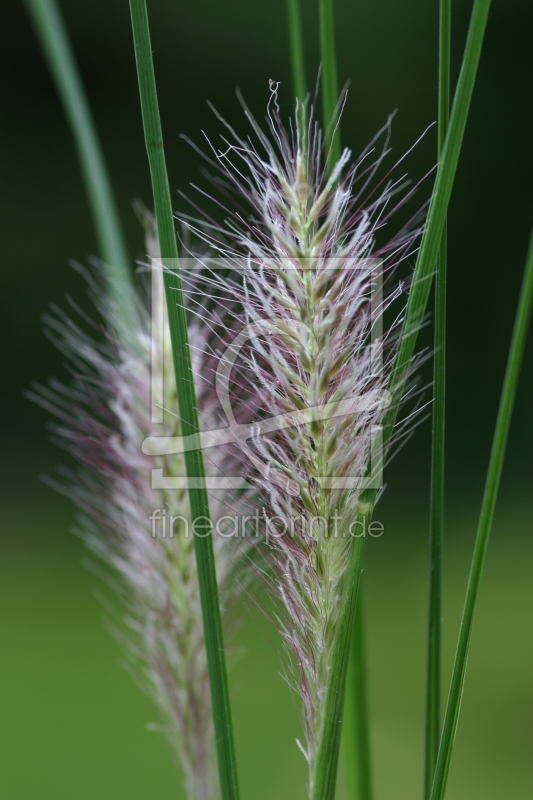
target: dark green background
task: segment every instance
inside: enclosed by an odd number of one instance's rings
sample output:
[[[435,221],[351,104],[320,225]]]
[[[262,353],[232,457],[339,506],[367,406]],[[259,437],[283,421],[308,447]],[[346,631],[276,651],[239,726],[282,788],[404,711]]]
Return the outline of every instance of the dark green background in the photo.
[[[22,397],[31,382],[63,374],[62,360],[42,334],[40,317],[52,301],[63,305],[66,292],[83,303],[84,287],[68,260],[86,261],[97,250],[71,137],[22,4],[8,0],[1,9],[1,192],[2,250],[1,291],[2,391],[0,399],[1,519],[0,796],[5,800],[176,797],[175,776],[162,740],[143,726],[155,717],[120,664],[120,650],[102,625],[103,610],[94,596],[99,580],[82,566],[83,546],[67,532],[74,516],[71,507],[39,483],[39,472],[52,471],[60,455],[46,442],[46,415]],[[449,216],[448,521],[444,620],[446,678],[449,672],[495,416],[533,212],[532,118],[533,10],[526,0],[494,0]],[[533,736],[531,538],[533,347],[529,343],[520,384],[496,524],[481,599],[448,795],[451,800],[527,799],[533,795],[533,769],[529,763]],[[430,424],[426,422],[386,472],[388,490],[378,510],[387,532],[371,546],[366,574],[373,754],[378,800],[420,797],[423,730],[424,645]],[[243,133],[247,128],[233,91],[239,85],[257,117],[263,118],[270,78],[280,79],[282,112],[290,113],[291,99],[285,4],[279,0],[264,3],[152,0],[148,6],[171,186],[177,191],[198,178],[199,159],[179,137],[183,132],[199,143],[203,128],[213,137],[220,130],[205,102],[208,98]],[[359,153],[396,107],[392,145],[398,158],[436,117],[438,3],[417,1],[342,2],[335,4],[340,83],[352,79],[343,124],[343,143]],[[150,182],[144,148],[127,1],[65,0],[62,5],[95,115],[133,257],[143,256],[142,234],[130,207],[134,197],[150,203]],[[299,733],[297,713],[279,676],[271,633],[247,615],[231,678],[244,798],[304,798],[305,768],[293,740]],[[304,2],[309,84],[313,86],[318,67],[317,2]],[[453,77],[457,76],[471,4],[453,4]],[[407,163],[416,180],[435,164],[436,132],[433,128]],[[419,206],[428,198],[429,183],[418,194]]]

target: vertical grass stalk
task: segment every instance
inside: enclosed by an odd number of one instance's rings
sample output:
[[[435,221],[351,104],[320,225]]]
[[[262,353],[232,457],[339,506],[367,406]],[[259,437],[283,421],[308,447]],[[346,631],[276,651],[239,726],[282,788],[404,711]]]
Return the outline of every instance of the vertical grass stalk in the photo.
[[[293,86],[293,90],[296,97],[303,104],[307,93],[306,84],[305,64],[303,35],[300,3],[299,0],[287,0],[291,66]]]
[[[372,792],[370,745],[368,714],[368,698],[364,626],[364,606],[361,595],[357,601],[350,653],[346,688],[344,734],[344,754],[346,765],[346,776],[349,800],[370,800]]]
[[[431,796],[431,800],[441,800],[444,796],[464,685],[467,660],[480,584],[495,508],[514,403],[533,301],[533,236],[532,232],[527,256],[524,276],[521,289],[493,441],[466,596],[442,733]]]
[[[60,98],[72,132],[83,176],[97,238],[100,256],[107,266],[106,274],[109,282],[109,293],[116,305],[120,314],[131,321],[134,313],[133,299],[126,288],[131,282],[130,264],[126,246],[104,159],[91,113],[65,26],[56,0],[26,0],[26,6]]]
[[[444,532],[445,460],[445,381],[446,359],[446,305],[447,235],[445,221],[441,242],[435,279],[434,382],[432,440],[432,459],[430,517],[430,553],[427,668],[424,789],[424,799],[429,800],[437,756],[440,731],[440,719],[441,605],[442,555]],[[448,126],[449,111],[451,0],[440,0],[439,40],[439,99],[438,122],[438,151],[441,158]]]
[[[396,358],[391,390],[396,401],[400,396],[414,350],[419,329],[424,316],[445,224],[448,206],[454,181],[479,61],[491,0],[475,0],[472,13],[462,65],[454,98],[448,128],[433,190],[426,228],[423,236],[410,290],[400,346]],[[389,443],[397,413],[397,403],[393,402],[386,425],[385,444]]]
[[[447,135],[438,169],[426,227],[416,264],[398,351],[390,385],[393,400],[391,410],[384,422],[384,451],[387,452],[396,419],[398,401],[401,396],[428,300],[433,274],[444,229],[444,225],[462,143],[490,7],[490,0],[475,0],[472,13],[461,70],[453,103]],[[313,800],[334,800],[350,640],[362,567],[364,559],[365,544],[363,537],[352,544],[340,614],[324,704],[323,722],[318,747],[313,788]],[[361,523],[368,525],[377,493],[373,490],[364,493],[360,500],[359,509]]]
[[[334,138],[335,124],[334,116],[338,98],[338,88],[334,33],[333,0],[319,0],[320,43],[322,70],[322,84],[323,128],[326,141],[326,151],[332,150],[329,157],[330,170],[338,162],[341,153],[339,129]]]
[[[198,417],[188,341],[187,328],[178,263],[178,253],[161,130],[146,4],[145,0],[130,0],[130,8],[146,145],[150,167],[161,252],[164,264],[168,267],[164,273],[167,304],[179,408],[183,436],[195,434],[199,431]],[[221,794],[223,800],[238,800],[238,789],[235,755],[222,631],[215,570],[212,537],[194,537],[211,695]],[[185,453],[186,470],[189,481],[189,495],[192,520],[202,521],[202,526],[210,520],[202,451],[192,450]]]

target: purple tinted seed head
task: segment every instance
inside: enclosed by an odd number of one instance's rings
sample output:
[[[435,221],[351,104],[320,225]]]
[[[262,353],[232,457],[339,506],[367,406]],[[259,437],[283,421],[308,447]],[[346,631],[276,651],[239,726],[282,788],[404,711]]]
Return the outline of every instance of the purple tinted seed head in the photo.
[[[255,412],[247,446],[242,448],[242,469],[256,481],[262,509],[262,549],[272,570],[265,582],[283,610],[276,620],[288,652],[286,679],[301,698],[306,745],[298,743],[309,764],[310,792],[323,704],[349,552],[363,488],[383,466],[376,442],[391,399],[387,386],[402,319],[404,287],[395,274],[399,266],[414,253],[421,230],[413,220],[382,244],[391,215],[410,197],[404,180],[377,176],[388,152],[388,124],[382,133],[385,145],[376,152],[378,139],[354,162],[346,149],[337,164],[330,165],[311,108],[305,130],[300,127],[301,114],[296,113],[289,132],[282,126],[277,101],[277,84],[271,83],[272,96],[267,109],[268,134],[264,133],[242,101],[253,135],[240,139],[229,126],[220,149],[210,143],[209,161],[216,170],[214,181],[231,201],[222,225],[206,215],[184,218],[182,223],[207,243],[220,264],[210,275],[213,292],[229,297],[240,312],[231,323],[240,400]],[[384,313],[394,317],[391,324],[383,325]],[[242,332],[253,333],[242,346]]]

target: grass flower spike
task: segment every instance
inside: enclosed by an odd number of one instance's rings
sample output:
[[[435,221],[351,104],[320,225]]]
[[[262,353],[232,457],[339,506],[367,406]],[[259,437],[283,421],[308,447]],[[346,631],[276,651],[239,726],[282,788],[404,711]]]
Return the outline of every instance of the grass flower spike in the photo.
[[[114,569],[114,585],[122,595],[127,611],[128,639],[145,688],[154,698],[165,719],[164,728],[181,763],[190,800],[211,800],[219,794],[214,754],[213,727],[203,627],[183,454],[148,457],[141,452],[146,436],[180,436],[180,426],[165,303],[152,302],[152,315],[160,324],[153,325],[147,309],[139,299],[137,324],[118,338],[110,314],[113,307],[92,280],[93,291],[106,324],[104,342],[93,339],[66,317],[48,317],[47,327],[70,362],[75,379],[71,388],[54,381],[49,388],[39,387],[32,397],[60,419],[54,434],[84,467],[81,474],[68,473],[62,490],[74,499],[83,513],[80,530],[92,550]],[[218,582],[221,589],[227,588],[233,571],[231,551],[220,536],[213,536]],[[193,321],[189,329],[194,372],[202,370],[208,329]],[[164,475],[183,476],[183,488],[152,489],[152,468],[162,468]],[[205,381],[199,395],[199,405],[209,417],[213,399]],[[213,519],[224,512],[228,498],[220,495],[211,499]],[[152,221],[148,218],[150,252],[157,257],[157,240]],[[163,424],[152,423],[152,400],[164,411]],[[225,454],[220,447],[212,456],[221,470]],[[162,393],[152,399],[152,380]],[[153,331],[163,330],[163,338],[152,340]],[[155,280],[162,280],[162,273],[154,273]]]
[[[300,128],[298,111],[292,136],[284,130],[277,109],[277,84],[272,83],[268,117],[271,137],[265,135],[245,107],[258,141],[224,139],[224,151],[213,148],[214,162],[237,195],[240,211],[230,213],[225,226],[188,222],[209,244],[232,273],[213,273],[213,282],[242,306],[241,330],[234,342],[240,353],[239,386],[245,385],[250,405],[254,405],[256,422],[251,426],[248,465],[254,471],[261,495],[267,556],[273,570],[269,586],[284,607],[280,629],[290,653],[288,679],[302,700],[306,744],[299,744],[309,764],[309,789],[312,793],[315,756],[320,735],[321,715],[350,545],[358,530],[354,528],[362,489],[380,469],[379,440],[380,423],[390,402],[387,384],[401,316],[383,333],[378,332],[384,310],[401,297],[403,286],[397,282],[382,295],[381,283],[393,284],[394,269],[411,253],[418,232],[411,223],[380,248],[375,239],[404,198],[394,199],[405,183],[385,179],[377,189],[368,189],[387,152],[387,143],[376,157],[371,147],[350,167],[351,154],[347,149],[331,168],[323,160],[322,138],[311,117],[307,131]],[[235,275],[236,264],[243,280],[217,278],[220,274]]]

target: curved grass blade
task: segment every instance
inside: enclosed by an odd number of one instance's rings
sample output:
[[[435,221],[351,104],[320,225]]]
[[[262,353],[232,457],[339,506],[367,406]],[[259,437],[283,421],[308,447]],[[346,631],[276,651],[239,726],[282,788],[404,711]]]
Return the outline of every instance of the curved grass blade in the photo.
[[[458,642],[435,773],[431,800],[442,800],[444,796],[464,685],[467,660],[483,567],[490,535],[511,419],[533,302],[533,236],[532,232],[526,263],[501,397],[483,498]]]
[[[460,74],[441,160],[439,164],[426,227],[416,264],[398,351],[390,385],[393,403],[384,425],[384,453],[386,456],[396,419],[398,402],[401,398],[421,323],[426,309],[434,269],[443,232],[446,215],[462,143],[491,0],[475,0]],[[313,800],[334,800],[350,639],[355,613],[357,597],[366,544],[366,536],[352,542],[343,594],[342,607],[339,619],[325,701],[322,728],[319,739],[313,788]],[[374,489],[363,493],[360,504],[360,521],[367,529],[377,494]]]
[[[110,295],[116,304],[119,313],[131,321],[134,314],[133,299],[125,288],[132,283],[128,254],[104,159],[91,113],[65,26],[56,0],[26,0],[26,6],[54,81],[74,138],[97,238],[101,258],[106,263]]]
[[[183,436],[195,434],[199,431],[198,418],[178,260],[178,253],[161,130],[146,4],[145,0],[130,0],[130,8],[146,145],[150,167],[159,237],[165,271],[164,278],[179,407]],[[221,794],[223,800],[238,800],[237,774],[222,630],[212,540],[209,536],[194,537],[208,666]],[[185,453],[192,521],[202,522],[202,531],[210,520],[202,451],[192,450]]]
[[[335,114],[338,98],[338,87],[335,48],[333,10],[333,0],[319,0],[320,44],[322,68],[322,94],[323,116],[323,127],[326,143],[326,153],[331,148],[329,159],[330,170],[338,160],[341,154],[340,143],[340,134],[338,128],[335,137]]]
[[[447,262],[447,236],[445,223],[438,257],[435,281],[434,384],[430,518],[430,552],[427,669],[425,742],[424,797],[429,800],[437,756],[440,733],[440,718],[441,604],[442,556],[444,533],[445,457],[445,391],[446,369],[446,284]],[[439,157],[441,156],[448,127],[449,112],[451,0],[440,0],[439,49],[439,95],[438,140]]]
[[[403,327],[400,346],[395,361],[395,366],[390,389],[393,396],[393,403],[385,424],[385,445],[388,446],[396,418],[398,405],[414,350],[419,329],[423,319],[431,286],[432,276],[443,234],[448,205],[454,181],[482,46],[491,0],[475,0],[470,23],[462,66],[453,102],[449,125],[438,169],[429,210],[427,223],[416,264]]]

